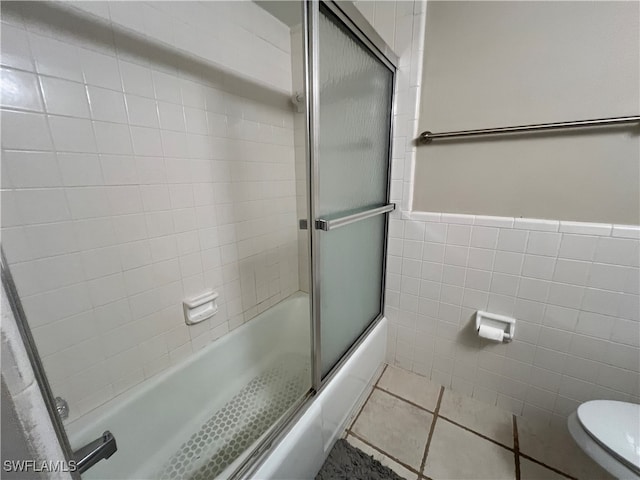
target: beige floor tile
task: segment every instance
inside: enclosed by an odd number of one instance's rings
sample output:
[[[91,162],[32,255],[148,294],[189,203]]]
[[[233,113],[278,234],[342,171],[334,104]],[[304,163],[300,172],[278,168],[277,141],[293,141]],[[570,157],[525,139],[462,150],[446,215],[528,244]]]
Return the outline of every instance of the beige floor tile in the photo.
[[[424,471],[425,475],[435,480],[456,479],[489,479],[494,480],[515,479],[515,465],[514,454],[510,451],[442,419],[438,419],[430,446]]]
[[[379,381],[378,386],[392,393],[408,400],[429,410],[434,411],[436,407],[441,386],[430,381],[426,378],[400,368],[388,366],[386,370]]]
[[[520,458],[520,464],[521,480],[566,480],[566,477],[536,463],[521,457]]]
[[[352,431],[370,443],[393,457],[417,470],[419,470],[433,416],[429,413],[379,390],[375,389],[370,397],[352,428]]]
[[[348,435],[347,440],[350,444],[359,449],[366,454],[371,456],[385,466],[389,468],[402,477],[408,480],[417,480],[418,476],[416,473],[412,472],[387,456],[372,448],[368,445],[352,435]]]
[[[447,389],[444,393],[440,408],[439,414],[452,420],[472,430],[499,442],[509,447],[513,447],[513,418],[510,412]]]
[[[566,426],[549,426],[544,422],[517,416],[518,435],[520,452],[571,476],[581,479],[608,479],[613,478],[597,464],[587,456],[575,442],[569,433]]]

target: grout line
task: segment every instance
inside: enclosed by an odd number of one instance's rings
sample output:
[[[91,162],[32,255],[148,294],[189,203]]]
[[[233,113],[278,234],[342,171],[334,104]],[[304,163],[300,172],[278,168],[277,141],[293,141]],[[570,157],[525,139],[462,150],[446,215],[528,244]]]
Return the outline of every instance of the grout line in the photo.
[[[439,395],[435,411],[429,410],[415,403],[385,389],[377,385],[389,365],[387,363],[363,406],[351,426],[353,426],[369,399],[374,390],[377,389],[434,416],[430,429],[420,469],[421,472],[424,470],[429,449],[435,427],[436,420],[440,418],[454,425],[510,451],[514,452],[514,456],[516,480],[521,480],[520,461],[520,457],[523,457],[555,472],[571,480],[577,480],[576,478],[548,465],[541,461],[520,452],[516,416],[514,413],[513,418],[513,434],[514,446],[510,447],[503,444],[454,421],[444,416],[439,414],[441,403],[445,389],[442,385]],[[414,473],[418,473],[420,480],[431,480],[430,478],[410,467],[378,447],[373,445],[355,433],[349,428],[347,433],[357,438],[376,450],[390,458]]]
[[[378,386],[375,387],[375,388],[400,400],[413,406],[429,413],[434,414],[434,411],[428,409],[423,406],[422,406],[404,398],[390,391]]]
[[[514,457],[515,465],[515,470],[516,480],[521,480],[521,473],[519,453],[519,445],[518,432],[516,418],[515,413],[513,416],[512,414],[513,432]]]
[[[427,456],[434,432],[436,423],[439,416],[439,412],[443,396],[444,390],[444,386],[441,386],[436,407],[434,412],[433,419],[428,436],[420,468],[420,472],[423,472],[425,467]]]
[[[385,363],[385,364],[382,371],[375,382],[373,388],[377,387],[382,377],[386,371],[389,366],[389,364]]]
[[[513,452],[514,449],[480,433],[477,432],[444,416],[439,415],[439,417],[448,422],[458,427],[494,444]]]
[[[415,407],[421,410],[429,413],[433,415],[438,415],[438,417],[471,433],[506,449],[510,451],[514,451],[514,448],[510,447],[480,433],[475,431],[470,428],[463,425],[447,417],[436,412],[439,411],[437,407],[435,412],[417,404],[406,399],[383,388],[379,387],[374,387],[379,390]]]
[[[520,457],[523,457],[555,472],[565,477],[573,480],[577,480],[576,478],[565,473],[554,467],[549,466],[543,462],[533,458],[528,455],[524,454],[520,451],[519,438],[517,424],[517,415],[513,414],[514,440],[514,450],[517,456],[516,461],[516,480],[520,480],[521,476],[521,472]]]
[[[433,415],[436,415],[446,421],[471,433],[495,444],[510,451],[514,451],[514,448],[510,447],[480,433],[475,431],[470,428],[463,425],[447,417],[436,412],[439,412],[439,408],[437,407],[435,412],[417,404],[406,399],[383,388],[376,386],[377,389],[417,408],[421,410],[429,413]]]
[[[380,380],[386,371],[388,364],[385,364],[382,371],[378,377],[366,399],[363,403],[353,421],[352,421],[347,429],[347,432],[350,432],[353,427],[358,419],[364,408],[368,402],[371,396],[375,390]]]
[[[401,461],[392,455],[381,449],[381,448],[374,445],[359,435],[349,430],[347,435],[350,435],[364,443],[378,452],[384,455],[413,473],[416,473],[419,477],[420,473],[416,469]]]
[[[556,473],[562,475],[562,476],[572,480],[578,480],[577,478],[567,474],[556,468],[548,465],[526,454],[520,453],[519,456],[524,458],[555,472]]]

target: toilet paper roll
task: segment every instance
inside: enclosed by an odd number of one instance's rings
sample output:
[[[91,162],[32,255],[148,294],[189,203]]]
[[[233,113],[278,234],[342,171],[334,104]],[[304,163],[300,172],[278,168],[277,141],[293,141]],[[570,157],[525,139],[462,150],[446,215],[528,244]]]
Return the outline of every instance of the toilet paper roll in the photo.
[[[502,342],[504,337],[504,330],[500,328],[490,326],[485,324],[481,324],[478,333],[479,336],[486,339],[499,342]]]

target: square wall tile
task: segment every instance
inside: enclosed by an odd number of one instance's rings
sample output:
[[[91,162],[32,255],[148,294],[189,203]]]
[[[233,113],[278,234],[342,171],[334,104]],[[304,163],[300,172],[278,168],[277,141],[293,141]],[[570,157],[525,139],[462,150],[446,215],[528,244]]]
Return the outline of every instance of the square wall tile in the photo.
[[[498,240],[497,249],[503,251],[523,253],[527,243],[528,231],[507,229],[500,229]]]
[[[11,69],[1,68],[0,73],[2,81],[0,101],[2,106],[5,107],[29,110],[41,112],[43,108],[39,90],[37,76],[27,72],[23,72]]]
[[[563,234],[561,242],[560,249],[558,254],[559,258],[576,260],[591,261],[595,253],[598,240],[598,237],[593,236],[579,235]]]

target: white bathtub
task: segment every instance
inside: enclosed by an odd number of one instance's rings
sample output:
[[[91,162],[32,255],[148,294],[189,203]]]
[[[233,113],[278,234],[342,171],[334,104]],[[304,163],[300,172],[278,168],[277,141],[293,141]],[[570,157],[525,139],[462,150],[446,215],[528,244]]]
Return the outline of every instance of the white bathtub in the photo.
[[[253,380],[275,364],[281,366],[284,357],[286,369],[293,369],[299,374],[306,371],[301,389],[305,391],[310,388],[309,360],[310,338],[309,306],[307,293],[297,292],[232,332],[211,344],[183,362],[137,386],[66,426],[71,445],[75,449],[97,438],[106,430],[110,430],[116,438],[118,450],[110,459],[100,462],[83,474],[85,479],[138,479],[157,478],[164,465],[202,425],[236,396]],[[166,469],[163,476],[174,478],[173,472]]]
[[[242,461],[243,454],[223,470],[212,464],[211,449],[196,447],[204,438],[204,444],[225,428],[226,418],[237,418],[236,406],[246,404],[255,417],[254,424],[225,433],[226,437],[210,445],[237,445],[226,455],[233,459],[238,456],[238,438],[243,441],[239,446],[258,441],[257,437],[286,407],[311,387],[309,358],[310,330],[308,295],[299,291],[226,336],[214,342],[190,358],[67,425],[71,445],[75,449],[99,437],[103,431],[110,430],[116,438],[118,450],[110,459],[100,462],[83,474],[84,479],[212,478],[212,471],[220,478],[227,478]],[[386,345],[386,320],[382,319],[329,383],[312,401],[299,419],[254,472],[253,478],[314,478],[330,449],[357,406],[368,392],[384,358]],[[185,476],[180,464],[188,463],[191,469]],[[219,459],[225,455],[212,455]]]

